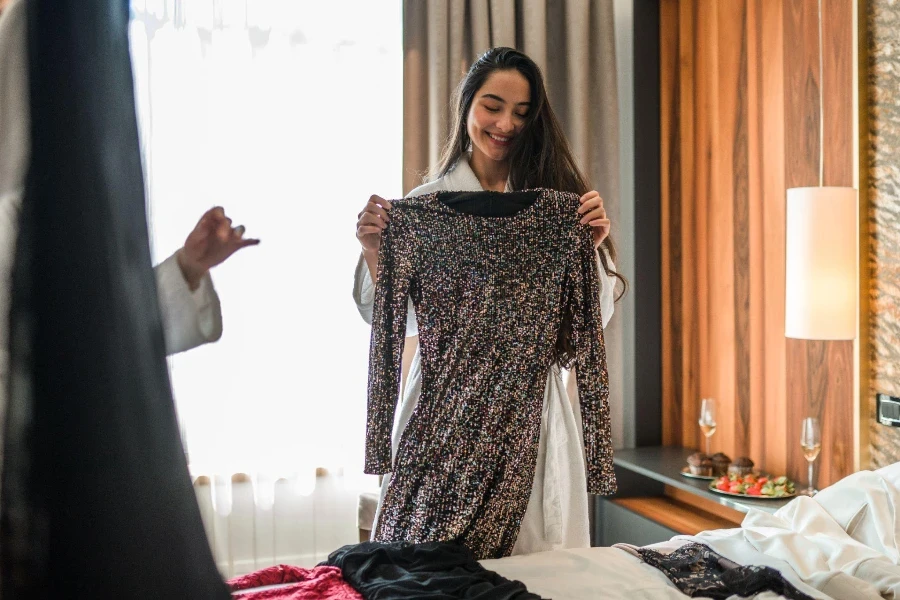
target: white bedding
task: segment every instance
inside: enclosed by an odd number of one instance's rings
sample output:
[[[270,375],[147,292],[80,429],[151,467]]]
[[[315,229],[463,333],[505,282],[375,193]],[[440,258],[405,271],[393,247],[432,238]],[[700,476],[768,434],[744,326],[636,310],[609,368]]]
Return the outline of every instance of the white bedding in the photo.
[[[863,471],[851,475],[823,491],[814,498],[799,497],[772,515],[757,511],[749,512],[739,529],[705,532],[691,539],[705,543],[724,556],[743,564],[765,564],[779,569],[794,583],[801,582],[836,600],[863,600],[900,599],[900,523],[896,514],[900,504],[900,463],[875,471]]]
[[[878,471],[863,471],[852,475],[824,490],[814,498],[799,497],[773,515],[754,510],[747,515],[740,528],[705,532],[695,536],[678,536],[669,544],[670,548],[689,541],[704,543],[720,554],[740,564],[773,566],[804,593],[821,600],[863,600],[900,599],[900,467],[899,463]],[[686,599],[663,574],[624,551],[616,548],[588,548],[547,552],[481,562],[484,566],[508,578],[521,581],[532,591],[552,600],[578,600],[601,597],[613,600]],[[774,593],[756,595],[757,600],[781,598]]]
[[[553,551],[479,562],[483,565],[507,578],[523,582],[529,591],[553,600],[582,600],[602,598],[606,600],[683,600],[689,597],[682,593],[658,570],[645,564],[634,556],[618,548],[597,547],[591,548]],[[782,596],[769,592],[755,595],[753,600],[783,600]],[[738,596],[733,596],[728,600],[738,600]],[[674,544],[671,549],[681,544]]]
[[[799,589],[817,600],[863,600],[900,599],[900,463],[877,471],[856,473],[824,490],[813,499],[801,497],[794,500],[773,515],[755,510],[748,513],[740,528],[704,532],[696,536],[678,536],[653,548],[667,552],[690,540],[703,543],[732,561],[746,565],[764,565],[774,567]],[[485,567],[507,578],[523,582],[530,591],[552,600],[582,600],[600,598],[611,600],[682,600],[686,598],[661,572],[647,565],[625,550],[607,547],[562,550],[481,561]],[[775,600],[783,597],[772,593],[755,595],[754,600]]]
[[[507,578],[523,582],[529,591],[554,600],[580,600],[598,598],[613,600],[682,600],[687,597],[676,589],[661,572],[645,564],[635,557],[619,549],[604,547],[551,551],[527,555],[519,555],[500,559],[479,561],[485,568],[492,570]]]

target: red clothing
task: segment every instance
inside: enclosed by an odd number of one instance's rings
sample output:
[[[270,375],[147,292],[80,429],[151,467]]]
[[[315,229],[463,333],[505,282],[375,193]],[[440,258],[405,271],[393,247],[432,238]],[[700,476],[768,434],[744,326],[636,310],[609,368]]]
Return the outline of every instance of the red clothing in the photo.
[[[229,580],[227,583],[235,599],[244,600],[363,600],[362,596],[344,580],[340,569],[332,566],[321,566],[309,569],[285,565],[277,565]],[[253,591],[257,588],[272,585],[279,585],[279,587]]]

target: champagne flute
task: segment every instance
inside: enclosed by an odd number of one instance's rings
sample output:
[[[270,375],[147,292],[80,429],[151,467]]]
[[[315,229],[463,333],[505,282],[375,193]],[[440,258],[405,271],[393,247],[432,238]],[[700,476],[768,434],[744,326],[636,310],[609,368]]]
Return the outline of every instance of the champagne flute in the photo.
[[[710,438],[715,433],[717,424],[716,421],[715,400],[711,398],[704,398],[701,402],[699,425],[706,439],[706,454],[710,456]]]
[[[819,455],[821,448],[821,436],[819,423],[817,419],[812,417],[803,419],[801,430],[801,446],[804,456],[808,462],[808,488],[801,495],[811,496],[815,495],[814,482],[813,478],[814,472],[814,468],[813,464]]]

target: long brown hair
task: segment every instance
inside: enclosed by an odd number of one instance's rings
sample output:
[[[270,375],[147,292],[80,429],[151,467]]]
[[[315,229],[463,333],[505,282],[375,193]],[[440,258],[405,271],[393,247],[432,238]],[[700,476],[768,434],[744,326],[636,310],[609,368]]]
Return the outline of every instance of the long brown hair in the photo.
[[[448,174],[469,151],[471,144],[467,128],[467,118],[475,96],[491,74],[500,71],[516,70],[529,82],[530,105],[523,128],[515,138],[509,156],[509,186],[514,191],[537,188],[546,188],[583,195],[591,189],[575,160],[561,126],[549,103],[542,74],[539,67],[524,53],[508,47],[498,47],[487,51],[474,62],[455,92],[453,124],[436,170],[439,177]],[[572,357],[572,349],[568,340],[571,324],[566,317],[563,324],[561,338],[557,345],[557,355],[566,364]],[[605,273],[621,282],[623,287],[614,300],[619,301],[628,288],[628,282],[621,274],[612,269],[604,252],[598,252]],[[617,252],[610,235],[600,244],[608,253],[611,260],[616,261]]]

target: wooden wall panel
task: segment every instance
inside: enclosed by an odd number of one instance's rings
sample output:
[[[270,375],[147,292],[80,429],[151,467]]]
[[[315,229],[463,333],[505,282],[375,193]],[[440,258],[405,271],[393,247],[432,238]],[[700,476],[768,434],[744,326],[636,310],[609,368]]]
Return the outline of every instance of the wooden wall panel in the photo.
[[[662,101],[663,195],[663,290],[664,441],[668,444],[703,447],[697,421],[700,397],[715,396],[720,411],[713,449],[751,457],[763,467],[805,481],[806,466],[799,449],[799,424],[806,415],[821,418],[825,450],[820,460],[822,486],[852,471],[854,438],[853,343],[787,340],[784,335],[784,287],[785,193],[788,187],[818,185],[820,169],[820,94],[824,89],[825,122],[824,184],[853,186],[853,0],[822,0],[824,88],[820,76],[818,3],[789,0],[668,0],[661,3]]]
[[[765,303],[753,302],[753,298],[763,298],[765,294],[764,277],[764,260],[765,238],[763,234],[764,206],[762,179],[762,151],[764,140],[763,120],[761,116],[763,63],[761,53],[763,49],[762,30],[762,9],[761,0],[754,0],[747,3],[747,11],[745,19],[747,51],[746,55],[747,141],[747,245],[748,285],[745,308],[749,340],[746,353],[748,382],[746,388],[749,393],[745,394],[747,415],[746,426],[748,448],[746,452],[751,456],[764,456],[766,441],[763,429],[751,424],[765,421],[765,402],[753,402],[752,398],[764,398],[764,371]]]
[[[661,196],[671,201],[661,203],[661,230],[669,233],[663,242],[668,241],[671,245],[661,251],[661,287],[664,294],[661,309],[661,345],[670,350],[668,358],[662,365],[662,396],[668,398],[680,396],[681,365],[680,352],[682,344],[676,344],[674,340],[682,338],[679,327],[682,319],[672,316],[679,310],[681,285],[674,285],[673,276],[681,271],[678,263],[680,236],[674,230],[678,222],[672,218],[673,210],[677,210],[676,199],[680,198],[680,179],[685,169],[680,160],[679,147],[674,144],[662,144],[660,150],[661,172],[660,182]],[[681,129],[679,119],[682,112],[678,101],[681,97],[679,82],[687,68],[680,68],[679,26],[661,27],[660,50],[660,104],[663,108],[660,114],[660,130],[662,139],[676,140]],[[673,403],[663,404],[662,415],[663,445],[676,445],[681,438],[681,408]],[[667,2],[660,5],[660,18],[662,23],[679,23],[679,4],[674,2]]]
[[[855,55],[852,12],[856,9],[852,0],[823,0],[823,39],[828,41],[823,47],[823,62],[825,77],[822,83],[824,97],[833,100],[825,104],[824,119],[824,185],[856,187],[857,183],[854,172],[854,164],[858,163],[858,151],[854,154],[854,123],[857,118],[854,110],[853,97],[857,84],[853,70]],[[826,390],[823,414],[825,433],[832,442],[822,464],[823,473],[844,474],[854,471],[855,445],[858,439],[854,417],[859,411],[858,403],[847,401],[854,397],[854,346],[852,341],[827,342],[823,359],[819,364],[819,373],[829,384]]]
[[[686,221],[693,224],[693,228],[682,235],[682,247],[693,247],[696,259],[693,278],[684,276],[682,281],[691,283],[691,287],[684,286],[682,313],[696,324],[696,345],[691,356],[685,357],[684,370],[691,373],[690,397],[685,395],[683,436],[687,439],[698,439],[700,435],[697,418],[701,397],[713,395],[718,390],[719,374],[717,369],[703,368],[710,364],[709,355],[710,341],[716,338],[717,330],[707,317],[710,306],[715,306],[711,282],[715,276],[708,245],[696,244],[697,237],[708,238],[711,234],[710,222],[715,222],[713,198],[718,194],[717,162],[704,157],[714,158],[719,150],[715,119],[695,119],[695,114],[716,115],[718,100],[716,81],[712,74],[716,72],[717,39],[715,35],[717,2],[713,0],[700,0],[693,11],[695,25],[693,38],[682,37],[686,45],[698,37],[708,41],[704,46],[694,45],[694,114],[684,115],[682,121],[692,120],[694,129],[694,146],[683,151],[690,154],[694,178],[691,187],[682,186],[681,212]],[[695,304],[695,289],[710,289],[710,293]],[[685,261],[682,265],[683,270],[691,270],[692,263]],[[685,328],[686,336],[694,337],[695,333]],[[726,431],[724,421],[720,426]]]
[[[787,188],[819,185],[820,104],[818,35],[818,3],[787,1],[784,12],[784,35],[786,40],[792,40],[791,51],[785,53],[784,60],[786,177],[785,182]],[[818,416],[821,412],[821,397],[817,393],[810,399],[809,377],[810,369],[808,349],[814,350],[824,343],[786,339],[786,360],[788,383],[787,404],[788,465],[791,476],[805,478],[801,450],[795,440],[799,440],[800,421],[807,416]],[[820,466],[825,457],[821,455]]]
[[[720,155],[725,167],[721,180],[723,188],[730,188],[730,192],[717,198],[732,207],[730,218],[731,231],[730,243],[715,246],[731,257],[731,274],[730,315],[727,311],[721,320],[729,323],[733,370],[727,373],[733,406],[730,412],[733,416],[733,446],[737,454],[749,454],[751,423],[750,417],[751,397],[750,280],[751,274],[750,263],[749,146],[749,113],[748,109],[749,77],[748,63],[749,33],[746,2],[721,2],[719,24],[719,72],[731,75],[724,79],[720,105],[733,107],[732,112],[721,111],[720,138],[723,148]]]
[[[761,78],[760,100],[757,113],[762,125],[762,139],[761,154],[754,159],[760,164],[762,222],[764,242],[762,267],[764,294],[753,298],[761,298],[763,317],[763,359],[762,410],[766,428],[758,428],[765,441],[763,453],[755,456],[765,456],[765,467],[776,473],[787,472],[787,458],[786,350],[784,332],[785,303],[777,300],[785,295],[785,224],[786,205],[784,123],[785,106],[784,95],[784,62],[785,46],[783,11],[783,0],[759,0],[760,27],[757,29],[761,46],[759,67]]]
[[[681,392],[685,400],[684,415],[696,414],[700,400],[700,390],[706,384],[700,377],[709,377],[709,372],[699,367],[707,358],[704,352],[709,335],[705,320],[700,317],[706,309],[706,299],[694,310],[690,291],[706,284],[708,275],[706,248],[692,243],[699,231],[706,232],[708,195],[712,186],[711,167],[709,161],[697,161],[697,154],[704,152],[712,154],[712,136],[708,121],[695,121],[692,116],[697,112],[709,113],[712,109],[714,98],[708,75],[711,52],[701,52],[688,41],[697,35],[709,35],[709,19],[701,18],[710,7],[695,4],[680,7],[682,29],[680,53],[684,60],[689,57],[689,67],[683,70],[691,75],[682,79],[681,96],[686,99],[681,123],[684,134],[680,144],[685,170],[682,175],[679,199],[688,197],[694,191],[694,203],[679,202],[679,209],[685,223],[690,225],[682,230],[679,245],[687,255],[681,266],[682,287],[688,300],[681,308],[682,338],[684,345],[681,368],[684,381]],[[700,434],[696,419],[681,417],[682,437],[693,438]],[[692,264],[697,265],[693,270],[684,267]]]
[[[795,157],[788,163],[787,187],[820,184],[820,147],[823,167],[821,184],[853,187],[853,165],[856,158],[853,153],[853,30],[852,25],[853,3],[849,0],[823,0],[821,22],[823,43],[821,57],[824,77],[819,81],[818,8],[813,2],[790,3],[793,9],[786,14],[785,29],[786,39],[802,39],[803,51],[787,54],[785,84],[799,93],[790,94],[786,110],[786,144],[788,155]],[[815,416],[821,421],[824,449],[817,464],[824,485],[853,470],[854,428],[853,345],[850,341],[835,342],[791,340],[788,346],[788,377],[805,379],[805,396],[788,396],[788,402],[793,411],[788,420],[789,460],[794,476],[800,476],[805,465],[798,443],[802,417]],[[806,352],[806,371],[790,369],[799,352]],[[821,114],[824,125],[824,144],[820,132],[820,98],[824,98],[824,110]]]

